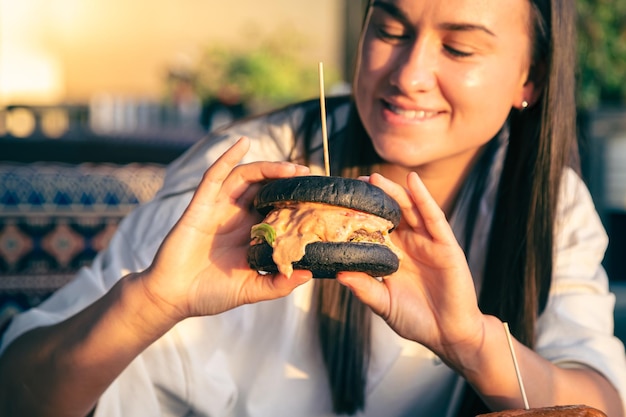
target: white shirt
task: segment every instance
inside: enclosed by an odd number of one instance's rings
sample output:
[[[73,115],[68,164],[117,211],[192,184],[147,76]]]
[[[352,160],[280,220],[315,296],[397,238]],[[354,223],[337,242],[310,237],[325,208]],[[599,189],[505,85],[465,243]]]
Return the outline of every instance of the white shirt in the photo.
[[[282,299],[243,306],[217,316],[186,319],[150,346],[129,365],[100,398],[96,412],[97,417],[148,416],[300,416],[333,416],[330,393],[309,310],[312,287],[311,281]],[[57,322],[79,311],[101,296],[127,273],[144,269],[150,264],[161,241],[182,213],[203,173],[218,156],[243,135],[252,138],[252,146],[244,161],[265,160],[295,160],[302,154],[302,143],[295,133],[302,119],[302,110],[297,108],[244,122],[212,135],[197,144],[169,167],[163,188],[151,202],[137,209],[122,222],[108,249],[97,256],[90,268],[81,270],[75,279],[39,306],[15,318],[4,336],[2,348],[28,329]],[[590,366],[605,375],[617,387],[626,405],[626,362],[623,345],[613,335],[613,309],[615,298],[608,290],[608,280],[600,264],[607,244],[607,238],[586,187],[573,171],[568,170],[564,175],[558,214],[553,285],[547,307],[539,319],[536,352],[561,366]],[[425,347],[401,338],[376,316],[373,321],[372,354],[368,377],[366,411],[359,416],[447,416],[455,413],[462,380]],[[482,272],[487,237],[502,159],[501,150],[492,169],[489,183],[481,203],[469,261],[473,275],[478,278]],[[466,217],[461,208],[450,218],[457,237]],[[331,123],[346,123],[347,105],[330,115]],[[312,157],[314,173],[322,173],[321,145]]]

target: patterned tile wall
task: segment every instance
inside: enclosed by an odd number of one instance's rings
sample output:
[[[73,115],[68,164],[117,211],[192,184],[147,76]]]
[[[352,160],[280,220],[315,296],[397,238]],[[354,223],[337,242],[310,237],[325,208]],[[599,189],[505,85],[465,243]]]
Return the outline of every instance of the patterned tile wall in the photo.
[[[81,267],[89,264],[98,251],[106,247],[119,222],[139,204],[149,200],[161,186],[165,168],[156,164],[92,164],[70,165],[45,163],[25,164],[1,163],[0,168],[0,327],[15,312],[38,303],[52,291],[70,280]]]

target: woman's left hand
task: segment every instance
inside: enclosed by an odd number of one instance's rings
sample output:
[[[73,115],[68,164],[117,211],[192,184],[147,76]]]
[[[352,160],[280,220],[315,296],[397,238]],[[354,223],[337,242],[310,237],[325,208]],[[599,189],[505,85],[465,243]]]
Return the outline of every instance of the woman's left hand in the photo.
[[[400,204],[402,212],[402,222],[392,234],[394,243],[403,251],[403,257],[398,271],[380,282],[363,274],[339,273],[338,281],[350,288],[358,298],[368,305],[378,314],[401,336],[421,343],[446,360],[452,360],[458,350],[477,347],[483,334],[483,316],[478,307],[475,288],[465,256],[454,235],[442,211],[429,193],[417,174],[410,173],[407,180],[408,190],[376,173],[370,177],[370,182],[382,188]]]

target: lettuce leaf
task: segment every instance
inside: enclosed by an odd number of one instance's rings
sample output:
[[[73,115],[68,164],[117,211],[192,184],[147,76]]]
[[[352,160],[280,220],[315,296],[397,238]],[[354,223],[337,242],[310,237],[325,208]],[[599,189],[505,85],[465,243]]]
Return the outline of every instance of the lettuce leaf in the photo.
[[[254,225],[251,229],[251,239],[259,238],[265,240],[269,244],[273,246],[276,239],[276,233],[274,228],[270,225],[266,223],[259,223],[261,224]]]

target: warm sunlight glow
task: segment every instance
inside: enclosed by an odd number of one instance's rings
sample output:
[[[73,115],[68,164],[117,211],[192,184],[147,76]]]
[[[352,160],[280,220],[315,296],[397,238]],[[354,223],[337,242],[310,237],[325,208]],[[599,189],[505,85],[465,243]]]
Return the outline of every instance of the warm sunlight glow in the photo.
[[[0,96],[6,104],[10,103],[51,104],[61,101],[64,95],[62,70],[59,62],[52,56],[43,51],[31,50],[24,48],[6,48],[3,52],[0,62]]]
[[[144,99],[158,99],[163,96],[168,68],[184,59],[191,60],[209,43],[238,41],[247,42],[253,32],[258,37],[284,29],[296,29],[312,40],[311,50],[306,51],[313,67],[320,59],[331,65],[341,60],[340,24],[342,5],[335,0],[322,0],[304,5],[292,0],[271,0],[261,3],[256,0],[234,0],[227,2],[216,0],[191,1],[163,0],[156,2],[149,0],[0,0],[0,106],[7,103],[48,104],[56,102],[87,103],[96,95],[110,95]]]
[[[62,67],[57,57],[50,53],[46,45],[48,32],[46,22],[45,4],[43,1],[23,0],[18,2],[10,0],[0,0],[0,104],[18,103],[48,104],[57,102],[63,98],[64,93]]]

